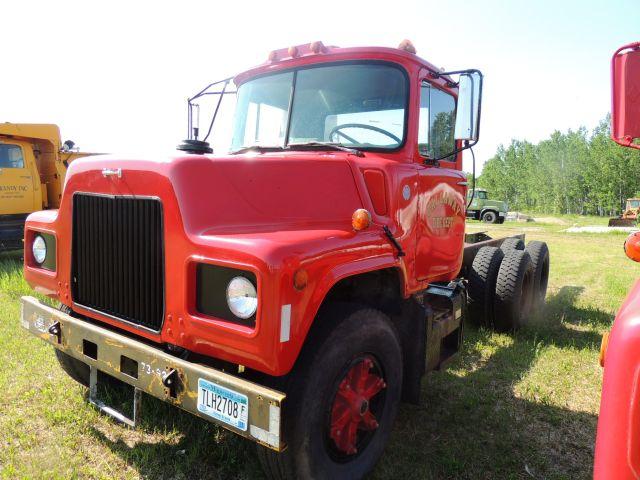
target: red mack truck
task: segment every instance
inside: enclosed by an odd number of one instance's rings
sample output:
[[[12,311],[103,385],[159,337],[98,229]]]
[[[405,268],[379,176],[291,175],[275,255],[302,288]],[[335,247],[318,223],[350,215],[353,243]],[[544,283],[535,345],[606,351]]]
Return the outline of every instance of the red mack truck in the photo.
[[[72,377],[89,388],[89,401],[127,425],[137,424],[142,393],[152,395],[258,443],[258,455],[269,478],[361,478],[372,470],[384,450],[400,401],[419,403],[423,374],[441,368],[461,347],[465,317],[501,330],[517,329],[545,299],[550,257],[544,242],[524,243],[524,236],[494,240],[483,234],[465,235],[467,179],[462,171],[462,152],[478,143],[483,75],[476,69],[445,72],[417,56],[409,41],[396,48],[337,48],[318,42],[272,51],[264,64],[210,85],[188,100],[188,139],[178,146],[179,154],[151,160],[108,156],[82,158],[70,165],[59,209],[32,213],[26,221],[24,276],[33,289],[61,303],[56,310],[31,297],[23,297],[22,326],[53,347],[60,365]],[[214,154],[208,142],[220,104],[231,96],[237,98],[230,153]],[[127,415],[101,400],[97,386],[103,377],[132,386],[133,415]],[[200,134],[198,101],[214,98],[215,111],[204,137]]]
[[[595,454],[594,479],[640,479],[640,347],[640,281],[636,281],[616,316],[611,332],[603,336],[600,358],[604,371],[600,410],[598,422]],[[612,59],[612,94],[611,137],[617,143],[626,147],[639,149],[640,127],[640,41],[623,46],[616,51]],[[624,246],[626,255],[636,262],[640,262],[640,231],[628,236]]]

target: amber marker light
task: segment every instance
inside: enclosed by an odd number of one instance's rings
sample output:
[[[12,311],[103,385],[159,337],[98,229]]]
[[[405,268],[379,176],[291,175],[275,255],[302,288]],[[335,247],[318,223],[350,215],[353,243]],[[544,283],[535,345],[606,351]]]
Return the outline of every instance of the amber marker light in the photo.
[[[406,51],[412,54],[416,54],[417,52],[415,47],[411,41],[407,39],[405,39],[399,44],[398,49]]]
[[[322,52],[324,48],[323,42],[319,41],[315,41],[310,44],[310,49],[314,54],[318,54]]]
[[[604,367],[606,351],[608,346],[610,332],[605,332],[602,337],[599,356],[599,363],[601,367]]]
[[[352,226],[354,230],[359,231],[363,230],[369,227],[371,223],[371,214],[365,209],[358,209],[353,213],[352,220]]]
[[[300,269],[295,272],[293,279],[294,288],[299,291],[304,289],[307,285],[308,281],[308,272],[304,269]]]
[[[636,232],[629,235],[625,241],[624,246],[624,250],[627,257],[636,262],[640,262],[640,232]]]

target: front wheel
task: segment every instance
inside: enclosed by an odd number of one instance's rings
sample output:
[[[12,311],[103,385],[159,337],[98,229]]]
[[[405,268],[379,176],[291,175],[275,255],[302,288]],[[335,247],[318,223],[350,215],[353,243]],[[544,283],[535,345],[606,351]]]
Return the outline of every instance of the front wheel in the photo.
[[[481,218],[484,223],[496,223],[498,218],[496,213],[492,211],[488,211],[483,213]]]
[[[285,439],[289,449],[279,454],[259,446],[260,460],[267,476],[274,479],[317,478],[321,479],[362,478],[371,471],[379,459],[387,442],[400,400],[402,381],[402,354],[399,340],[389,318],[380,311],[346,305],[332,308],[315,320],[333,326],[326,335],[316,335],[306,347],[291,375],[287,391],[288,396],[285,414]]]
[[[55,349],[56,358],[60,366],[71,378],[85,387],[89,387],[90,369],[89,365],[86,364],[57,349]],[[73,316],[73,312],[70,307],[69,307],[61,303],[57,306],[59,310],[65,313]]]

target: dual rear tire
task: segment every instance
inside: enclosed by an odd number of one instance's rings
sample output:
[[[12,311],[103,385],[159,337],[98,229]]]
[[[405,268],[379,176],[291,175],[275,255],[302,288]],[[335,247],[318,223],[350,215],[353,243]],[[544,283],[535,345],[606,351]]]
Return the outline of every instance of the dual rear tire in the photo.
[[[493,247],[484,247],[479,250],[473,262],[469,276],[469,302],[471,318],[479,324],[501,331],[508,331],[520,328],[526,323],[532,312],[543,305],[546,295],[549,271],[549,252],[546,243],[535,241],[529,243],[526,247],[522,239],[513,237],[506,239],[499,248]]]

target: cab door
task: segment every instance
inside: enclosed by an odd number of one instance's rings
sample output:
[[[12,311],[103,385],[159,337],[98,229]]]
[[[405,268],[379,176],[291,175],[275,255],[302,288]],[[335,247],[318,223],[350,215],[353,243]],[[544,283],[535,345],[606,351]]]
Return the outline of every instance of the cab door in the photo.
[[[20,142],[10,143],[0,142],[0,215],[26,214],[41,209],[41,192],[39,186],[40,180],[35,168],[33,155],[29,146]]]
[[[434,163],[434,160],[454,151],[456,144],[454,138],[456,100],[451,94],[425,81],[421,86],[418,144],[418,149],[425,161],[419,168],[418,231],[416,246],[416,275],[419,280],[436,281],[450,280],[456,276],[461,266],[464,246],[466,179],[461,172],[455,157],[446,158]]]

